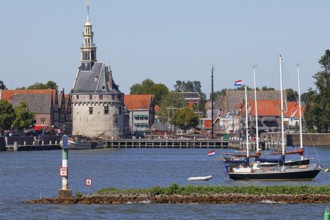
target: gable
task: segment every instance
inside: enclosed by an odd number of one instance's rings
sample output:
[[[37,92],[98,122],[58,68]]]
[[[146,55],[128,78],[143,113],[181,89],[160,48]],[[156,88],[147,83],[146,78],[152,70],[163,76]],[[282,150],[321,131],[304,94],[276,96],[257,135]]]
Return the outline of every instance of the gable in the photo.
[[[154,108],[154,97],[153,95],[145,94],[137,95],[125,95],[124,99],[124,103],[128,110],[150,110],[150,108]]]

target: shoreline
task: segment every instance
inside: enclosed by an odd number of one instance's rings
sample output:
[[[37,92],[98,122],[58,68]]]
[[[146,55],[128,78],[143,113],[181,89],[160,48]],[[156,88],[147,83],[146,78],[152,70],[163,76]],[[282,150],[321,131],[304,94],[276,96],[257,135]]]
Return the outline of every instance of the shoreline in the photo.
[[[264,195],[242,194],[238,193],[226,194],[212,193],[214,194],[202,194],[196,193],[188,195],[175,194],[171,195],[161,195],[141,194],[137,193],[131,194],[122,194],[101,194],[85,195],[81,197],[74,197],[70,199],[48,198],[43,198],[35,200],[30,200],[26,203],[39,204],[86,204],[84,205],[93,204],[148,204],[191,204],[195,203],[206,204],[231,204],[254,203],[283,203],[287,204],[308,203],[330,203],[330,195],[322,194],[276,194]]]

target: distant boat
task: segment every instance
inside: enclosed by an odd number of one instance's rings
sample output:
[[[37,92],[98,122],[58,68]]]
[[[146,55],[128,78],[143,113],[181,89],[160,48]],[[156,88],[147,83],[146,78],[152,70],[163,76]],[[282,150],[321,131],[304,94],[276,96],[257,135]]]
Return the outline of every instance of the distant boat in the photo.
[[[203,176],[191,177],[186,180],[190,181],[207,181],[211,179],[213,177],[210,175],[208,176]]]
[[[97,149],[104,148],[104,141],[98,140],[90,140],[85,138],[81,136],[73,136],[75,137],[71,137],[68,141],[68,149],[71,150],[75,150],[92,149]],[[62,141],[60,144],[61,148],[62,146]]]

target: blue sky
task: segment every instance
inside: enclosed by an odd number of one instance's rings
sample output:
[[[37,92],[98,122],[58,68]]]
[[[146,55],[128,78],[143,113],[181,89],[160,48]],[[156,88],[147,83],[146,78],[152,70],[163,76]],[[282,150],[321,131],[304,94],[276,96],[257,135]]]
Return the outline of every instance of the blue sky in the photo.
[[[330,46],[330,1],[326,0],[311,1],[305,0],[268,0],[151,0],[91,0],[90,5],[90,17],[93,28],[98,60],[105,62],[112,67],[114,79],[121,91],[127,94],[131,86],[148,78],[157,83],[164,83],[171,91],[176,81],[201,81],[203,91],[208,95],[211,90],[211,65],[215,65],[214,80],[214,90],[220,90],[224,88],[233,88],[234,81],[240,79],[249,86],[253,87],[252,65],[256,65],[257,87],[265,86],[279,88],[278,78],[279,72],[278,55],[283,56],[284,87],[297,90],[296,75],[296,64],[300,63],[301,87],[302,92],[306,92],[310,86],[315,89],[313,75],[321,70],[318,60]],[[12,0],[1,2],[1,11],[0,16],[2,28],[0,35],[1,44],[0,57],[1,63],[0,78],[10,90],[38,82],[46,83],[49,79],[54,81],[67,92],[72,88],[77,69],[80,64],[80,48],[82,44],[82,33],[87,13],[85,0],[59,0],[55,1],[35,0]]]

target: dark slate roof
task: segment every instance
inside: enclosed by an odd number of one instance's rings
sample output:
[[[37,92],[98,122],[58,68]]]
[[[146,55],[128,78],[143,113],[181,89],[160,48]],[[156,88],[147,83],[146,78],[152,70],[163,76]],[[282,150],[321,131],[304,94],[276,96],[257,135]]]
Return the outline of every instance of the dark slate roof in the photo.
[[[196,100],[200,100],[200,96],[198,92],[183,92],[181,93],[185,100],[195,99]]]
[[[25,101],[27,103],[29,111],[33,112],[37,114],[49,114],[51,113],[52,105],[52,95],[50,94],[18,94],[12,97],[12,103],[14,107],[17,107],[21,101]]]
[[[151,125],[151,130],[158,131],[167,131],[168,129],[166,125],[160,121],[159,120],[155,120],[152,126]]]
[[[118,86],[114,83],[111,70],[102,62],[96,62],[91,70],[82,70],[80,69],[75,80],[74,87],[72,93],[76,93],[81,94],[86,93],[90,94],[91,93],[120,93]]]

